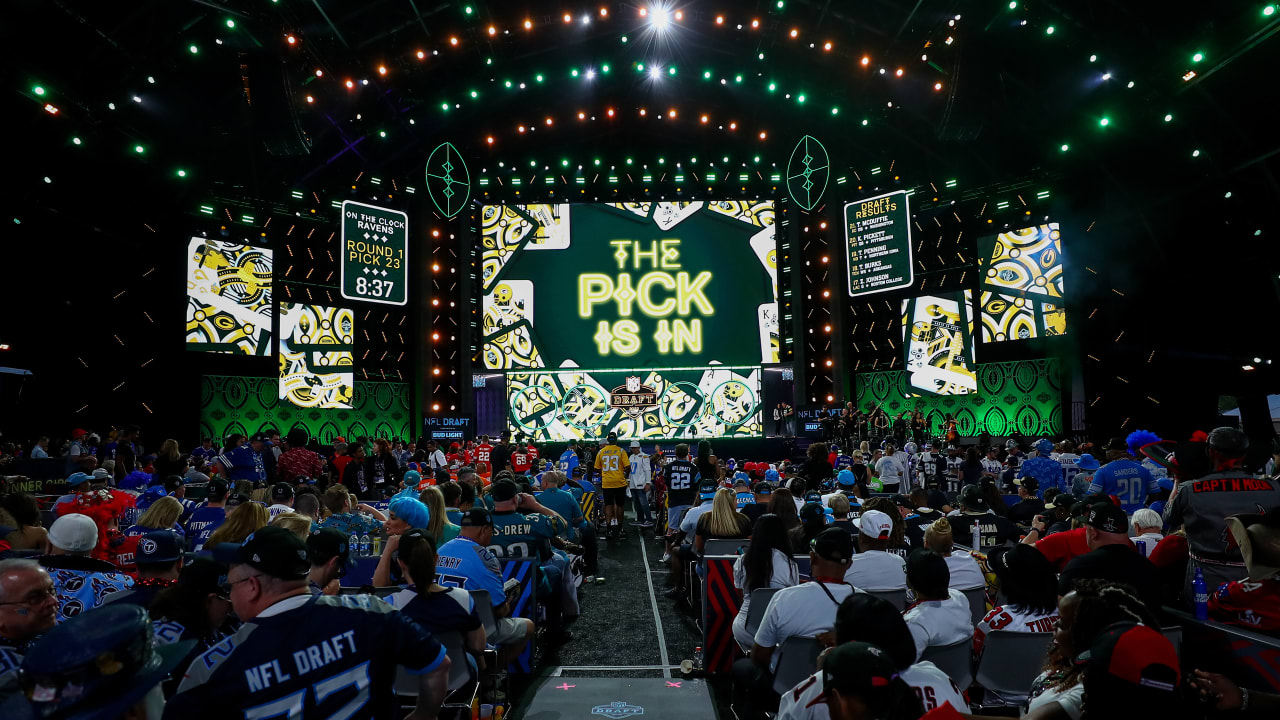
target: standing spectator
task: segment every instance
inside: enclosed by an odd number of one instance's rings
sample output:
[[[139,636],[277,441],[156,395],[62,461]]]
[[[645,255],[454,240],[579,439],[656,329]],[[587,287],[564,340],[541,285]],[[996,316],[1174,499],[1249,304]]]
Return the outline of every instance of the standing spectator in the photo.
[[[7,541],[13,550],[44,549],[48,533],[41,523],[41,515],[38,504],[32,495],[25,493],[11,493],[0,498],[0,508],[7,512],[16,525],[6,536],[0,537],[0,540]]]
[[[1259,512],[1259,507],[1268,511],[1280,504],[1280,485],[1270,478],[1255,478],[1240,467],[1249,445],[1247,436],[1237,428],[1220,427],[1208,435],[1207,450],[1215,472],[1198,479],[1179,483],[1164,512],[1164,524],[1172,530],[1184,525],[1191,559],[1187,566],[1183,597],[1192,598],[1190,590],[1196,567],[1201,569],[1207,586],[1212,589],[1223,583],[1244,579],[1246,571],[1240,551],[1223,535],[1227,517]]]
[[[1046,438],[1041,438],[1034,446],[1036,455],[1023,462],[1016,478],[1034,478],[1037,482],[1038,490],[1061,486],[1063,474],[1061,464],[1050,456],[1053,451],[1053,442]]]
[[[112,458],[115,462],[114,475],[117,481],[123,478],[136,468],[138,448],[136,443],[140,437],[140,431],[137,425],[125,425],[117,439]]]
[[[954,552],[954,539],[949,521],[944,517],[936,520],[925,528],[923,535],[923,546],[943,557],[948,567],[950,578],[950,587],[964,590],[983,587],[986,585],[986,578],[976,559],[968,552]]]
[[[185,477],[189,469],[189,463],[187,457],[180,452],[177,441],[173,439],[166,439],[162,444],[154,462],[154,476],[164,478],[173,475]]]
[[[448,463],[446,456],[439,448],[436,440],[428,440],[427,445],[427,463],[432,470],[436,470],[442,468],[447,469]]]
[[[1083,500],[1089,493],[1089,488],[1093,481],[1095,473],[1101,466],[1099,462],[1092,454],[1084,453],[1075,463],[1078,470],[1073,477],[1070,485],[1066,490],[1077,500]]]
[[[639,440],[633,440],[630,445],[631,451],[629,458],[630,468],[628,479],[632,500],[636,515],[635,526],[641,528],[653,527],[654,523],[649,509],[649,494],[652,489],[652,483],[653,475],[649,457],[641,452],[641,446]]]
[[[362,499],[378,499],[366,471],[366,454],[364,444],[357,442],[353,442],[347,446],[346,461],[343,465],[339,484],[343,485],[352,490]]]
[[[49,529],[47,553],[39,559],[40,564],[49,571],[58,597],[57,617],[59,622],[103,604],[108,595],[133,587],[134,582],[129,576],[121,573],[110,563],[89,557],[99,545],[99,528],[93,519],[82,513],[71,513],[58,518]]]
[[[961,591],[950,587],[950,574],[945,559],[930,550],[922,549],[912,552],[906,563],[906,575],[908,587],[915,595],[915,601],[903,614],[915,643],[918,656],[929,647],[942,646],[970,640],[973,636],[972,610],[966,597]]]
[[[1159,514],[1150,508],[1142,508],[1134,513],[1131,520],[1134,542],[1143,556],[1147,558],[1163,538],[1162,530],[1163,522]]]
[[[212,461],[218,454],[217,449],[213,447],[213,442],[211,437],[203,437],[199,446],[194,449],[189,455],[194,465],[198,467],[202,466]]]
[[[904,465],[905,456],[897,454],[894,443],[885,443],[885,455],[876,462],[875,466],[881,492],[890,493],[897,493],[905,476],[906,472]]]
[[[249,442],[226,450],[215,459],[214,471],[222,473],[231,481],[265,482],[267,478],[266,466],[263,458],[266,436],[261,434],[255,434]]]
[[[398,462],[391,450],[389,441],[382,438],[374,439],[375,454],[365,460],[365,479],[370,486],[374,499],[379,499],[398,490],[400,481],[400,474]]]
[[[1081,579],[1096,579],[1127,584],[1137,589],[1154,614],[1159,611],[1161,598],[1157,574],[1151,563],[1139,553],[1128,537],[1128,519],[1120,508],[1108,502],[1098,502],[1090,506],[1085,520],[1086,540],[1091,552],[1077,557],[1068,563],[1059,578],[1059,594],[1064,595],[1074,587],[1074,583]]]
[[[1020,544],[1010,547],[995,548],[988,556],[988,564],[997,577],[999,584],[998,604],[990,610],[976,626],[974,632],[974,648],[976,654],[981,654],[987,633],[996,630],[1015,632],[1052,632],[1058,619],[1058,590],[1056,574],[1051,564],[1034,547]]]
[[[865,510],[859,518],[858,554],[853,557],[843,577],[845,582],[861,590],[891,590],[904,589],[906,585],[905,562],[901,556],[888,551],[894,524],[890,516],[879,510]]]
[[[315,480],[323,474],[323,462],[319,455],[306,447],[309,441],[307,430],[301,427],[295,427],[288,432],[287,439],[288,449],[281,454],[276,463],[276,474],[279,481],[293,485],[298,483],[302,477]]]
[[[983,476],[989,474],[988,473],[980,457],[976,446],[969,446],[965,452],[965,458],[960,468],[960,481],[962,485],[973,484],[981,484]]]
[[[67,459],[66,472],[68,477],[77,472],[90,473],[97,465],[97,458],[88,451],[84,441],[86,434],[85,430],[77,428],[72,431],[70,444],[66,455]]]
[[[47,436],[40,436],[37,440],[31,450],[30,457],[32,459],[48,459],[49,457],[47,450],[49,439]]]
[[[823,443],[812,443],[806,451],[806,460],[803,465],[801,472],[805,477],[807,485],[811,485],[816,488],[820,487],[822,483],[834,477],[834,470],[828,459],[828,446]]]
[[[504,431],[497,445],[493,446],[489,456],[490,460],[489,465],[491,476],[496,477],[499,472],[509,468],[510,452],[510,433]]]
[[[603,492],[604,513],[607,527],[607,537],[621,539],[626,537],[621,525],[624,515],[627,483],[626,476],[630,471],[629,455],[617,445],[618,440],[616,432],[610,432],[607,437],[607,443],[598,453],[593,464],[594,469],[600,473]]]
[[[732,629],[735,639],[745,652],[749,652],[754,642],[754,638],[746,626],[753,591],[762,588],[782,588],[797,585],[799,581],[798,569],[791,556],[793,551],[783,524],[775,515],[763,514],[755,523],[746,552],[738,557],[734,565],[734,586],[742,591],[743,602],[732,624]]]
[[[1152,476],[1149,470],[1134,460],[1127,452],[1128,448],[1126,442],[1119,438],[1113,438],[1107,446],[1107,463],[1096,471],[1087,491],[1089,495],[1100,494],[1111,495],[1117,497],[1125,514],[1130,515],[1146,505],[1148,496],[1162,492],[1157,480]]]

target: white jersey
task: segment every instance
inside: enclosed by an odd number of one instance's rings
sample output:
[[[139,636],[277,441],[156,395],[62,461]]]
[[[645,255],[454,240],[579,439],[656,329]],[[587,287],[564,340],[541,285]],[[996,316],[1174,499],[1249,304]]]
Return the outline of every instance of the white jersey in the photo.
[[[965,459],[961,457],[946,457],[946,474],[951,480],[958,481],[961,474],[961,468]]]
[[[815,637],[834,628],[836,611],[840,604],[856,590],[847,584],[828,583],[812,581],[778,590],[771,598],[754,638],[754,644],[764,648],[777,648],[789,637]],[[772,656],[769,670],[773,672],[780,654],[775,652]]]
[[[969,708],[960,690],[946,674],[932,663],[919,662],[900,672],[899,676],[915,691],[926,711],[939,707],[948,702],[959,712],[966,712]],[[821,671],[810,676],[782,695],[776,720],[829,720],[830,716],[824,689]]]
[[[643,489],[645,485],[652,482],[652,471],[649,457],[638,452],[630,455],[630,472],[628,476],[629,486],[634,489]]]
[[[1073,453],[1059,453],[1055,459],[1059,462],[1062,468],[1063,476],[1063,485],[1060,487],[1070,489],[1075,476],[1081,471],[1077,464],[1080,456]]]
[[[898,489],[904,476],[904,468],[898,454],[891,456],[885,456],[879,459],[876,464],[877,475],[886,492]]]
[[[957,589],[948,588],[948,599],[919,602],[905,612],[903,617],[914,639],[918,658],[929,647],[950,645],[970,639],[973,634],[972,612],[966,596]]]
[[[282,504],[273,504],[267,508],[270,520],[274,520],[278,516],[286,512],[293,512],[293,508],[290,506]]]
[[[861,590],[897,590],[906,588],[905,560],[899,555],[889,552],[873,550],[855,554],[844,577],[845,582]]]
[[[1053,632],[1058,616],[1056,608],[1047,613],[1015,605],[994,606],[974,628],[974,644],[976,652],[981,652],[986,635],[993,630],[1001,630],[1013,632]]]
[[[984,473],[989,473],[998,478],[1002,475],[1004,467],[1000,460],[983,457],[980,461]]]

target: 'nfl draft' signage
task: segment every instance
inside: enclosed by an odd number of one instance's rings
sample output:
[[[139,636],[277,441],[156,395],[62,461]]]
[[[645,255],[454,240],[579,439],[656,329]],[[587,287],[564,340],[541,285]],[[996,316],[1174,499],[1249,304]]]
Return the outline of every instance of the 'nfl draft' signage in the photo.
[[[907,191],[897,191],[889,194],[847,203],[844,208],[845,232],[849,279],[849,295],[853,297],[909,287],[913,282],[912,252]]]
[[[342,205],[340,281],[341,295],[347,299],[394,305],[407,304],[407,254],[408,246],[407,215],[402,212],[346,200]]]
[[[470,415],[428,415],[423,419],[424,433],[428,439],[438,440],[461,441],[474,436],[472,435],[473,421]]]
[[[624,385],[616,387],[610,392],[609,407],[618,409],[625,413],[632,418],[637,418],[644,412],[658,407],[658,393],[654,388],[643,384],[639,376],[627,376]]]

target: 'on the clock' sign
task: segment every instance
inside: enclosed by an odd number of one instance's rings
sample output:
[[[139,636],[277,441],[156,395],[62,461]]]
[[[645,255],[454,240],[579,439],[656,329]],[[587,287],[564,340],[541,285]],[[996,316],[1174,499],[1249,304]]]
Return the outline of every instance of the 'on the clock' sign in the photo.
[[[347,299],[386,304],[403,305],[407,303],[407,252],[408,246],[407,213],[346,200],[342,205],[340,281],[341,295]]]

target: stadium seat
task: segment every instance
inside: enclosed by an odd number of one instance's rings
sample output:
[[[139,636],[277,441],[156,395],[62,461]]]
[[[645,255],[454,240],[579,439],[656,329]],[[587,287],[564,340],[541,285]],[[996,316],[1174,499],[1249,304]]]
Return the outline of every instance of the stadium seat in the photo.
[[[1183,630],[1181,626],[1170,626],[1161,629],[1162,634],[1173,644],[1175,651],[1181,660],[1182,642]]]
[[[780,588],[761,588],[751,591],[751,602],[746,620],[746,629],[753,637],[758,628],[772,596],[777,592]]]
[[[931,662],[950,677],[961,690],[969,687],[973,680],[972,657],[972,639],[966,639],[953,644],[942,646],[928,646],[918,660]]]
[[[904,588],[903,590],[886,590],[866,591],[870,594],[887,601],[900,611],[904,610],[906,606],[906,592]]]
[[[972,621],[975,626],[981,621],[987,612],[986,603],[986,586],[979,586],[979,587],[964,589],[962,591],[970,604]]]
[[[1053,638],[1053,633],[1027,633],[999,630],[986,634],[983,653],[975,673],[976,682],[988,692],[988,697],[984,697],[983,705],[1021,705],[1030,691],[1031,685],[1042,669],[1046,651]],[[993,697],[1001,702],[988,703]]]
[[[496,630],[496,619],[493,610],[492,600],[488,591],[482,590],[471,590],[469,592],[476,605],[477,613],[481,621],[487,635],[492,635]]]
[[[799,577],[802,582],[808,580],[810,575],[810,557],[807,553],[803,555],[793,555],[792,558],[796,563]]]
[[[436,634],[434,638],[445,647],[446,653],[451,662],[448,680],[448,695],[442,708],[465,709],[468,713],[478,686],[473,671],[472,662],[463,644],[463,638],[460,633],[453,632]],[[418,677],[408,672],[402,667],[397,667],[394,691],[396,695],[406,699],[418,696]]]
[[[703,556],[720,555],[741,555],[745,550],[749,540],[741,539],[711,539],[704,542]]]
[[[780,694],[786,693],[817,669],[817,659],[823,648],[816,638],[792,637],[784,641],[780,647],[775,651],[778,655],[773,684],[774,691]]]

